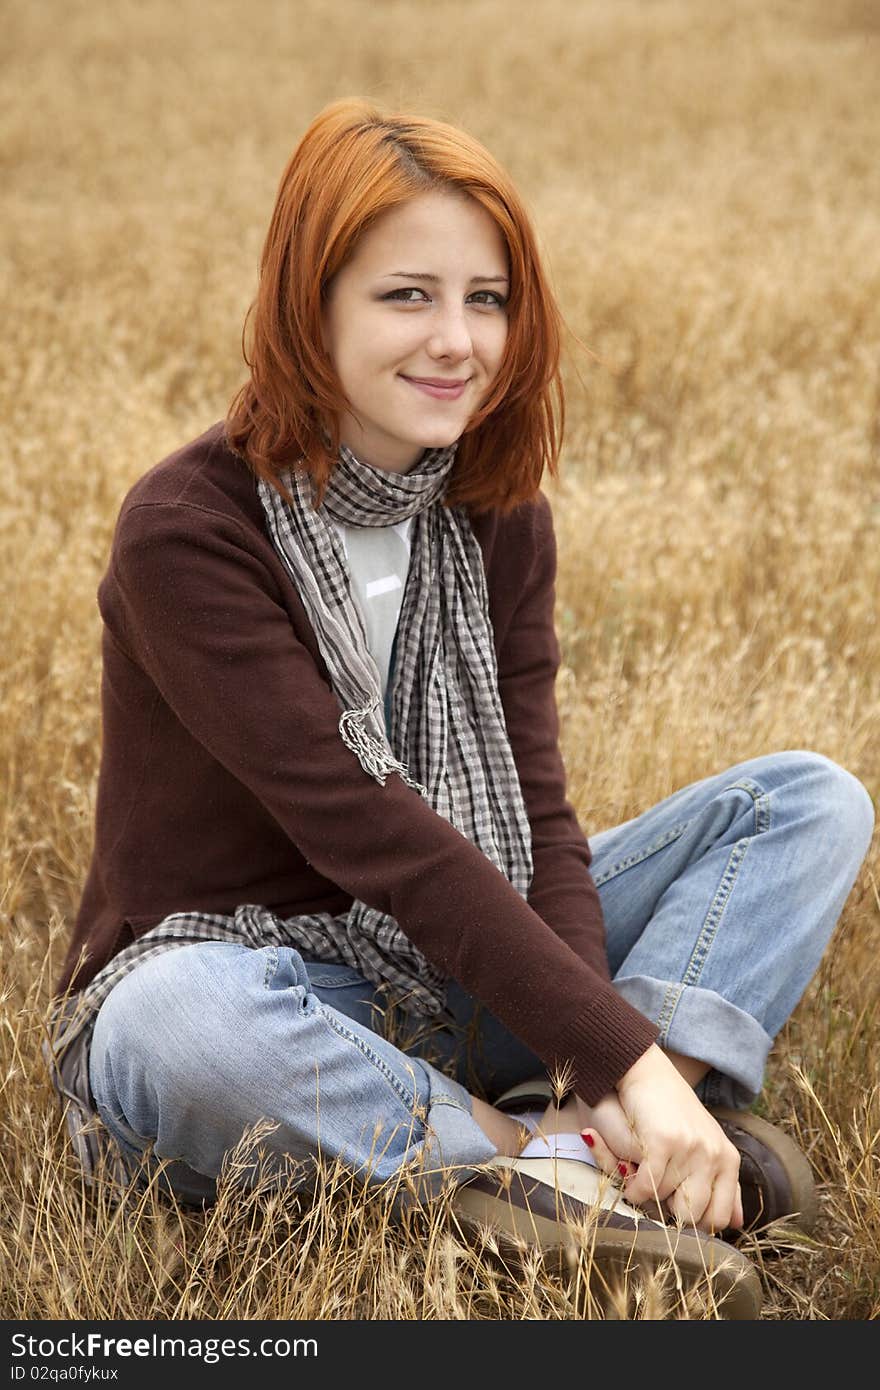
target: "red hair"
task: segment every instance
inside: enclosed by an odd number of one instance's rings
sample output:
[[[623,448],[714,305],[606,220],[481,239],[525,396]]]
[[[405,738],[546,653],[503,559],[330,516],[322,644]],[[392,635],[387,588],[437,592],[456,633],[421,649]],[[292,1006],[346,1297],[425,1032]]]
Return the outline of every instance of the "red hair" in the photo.
[[[329,281],[352,254],[359,237],[381,214],[429,190],[447,189],[468,194],[492,216],[506,244],[509,261],[508,331],[503,359],[489,395],[461,437],[443,504],[467,506],[475,514],[497,507],[503,514],[537,494],[545,466],[556,477],[565,415],[564,394],[559,363],[562,320],[542,267],[530,219],[508,175],[480,143],[456,127],[430,118],[385,112],[362,99],[343,99],[326,106],[310,124],[283,173],[262,254],[258,292],[245,320],[241,348],[251,376],[233,400],[226,418],[227,440],[257,475],[288,497],[278,474],[296,465],[315,480],[318,507],[338,456],[341,414],[349,405],[321,337],[322,296]],[[252,344],[249,356],[244,337],[252,318]]]

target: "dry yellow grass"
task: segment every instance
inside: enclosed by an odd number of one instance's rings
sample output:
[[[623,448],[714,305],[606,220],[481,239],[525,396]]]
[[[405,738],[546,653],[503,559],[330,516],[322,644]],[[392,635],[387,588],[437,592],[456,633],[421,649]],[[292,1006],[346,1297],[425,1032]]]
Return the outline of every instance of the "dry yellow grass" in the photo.
[[[581,1318],[602,1313],[579,1279],[568,1287],[528,1265],[515,1277],[457,1242],[434,1212],[393,1228],[379,1199],[364,1200],[328,1171],[316,1204],[227,1189],[213,1215],[174,1212],[149,1193],[117,1210],[81,1190],[39,1059],[40,1022],[88,860],[99,744],[99,624],[95,598],[121,496],[143,470],[220,417],[241,380],[240,332],[279,175],[296,140],[319,107],[343,94],[370,94],[466,125],[508,165],[530,205],[568,324],[600,357],[568,356],[569,422],[561,485],[548,485],[559,533],[560,703],[571,796],[588,833],[628,817],[683,784],[755,753],[809,747],[843,762],[876,796],[880,787],[880,483],[880,179],[877,87],[880,11],[871,0],[737,0],[721,7],[690,0],[546,1],[278,0],[96,5],[33,0],[4,14],[6,210],[2,235],[5,311],[0,544],[7,591],[2,611],[2,1012],[0,1024],[0,1313],[6,1317]],[[764,1266],[768,1318],[871,1319],[880,1313],[877,856],[872,849],[826,960],[773,1055],[763,1109],[802,1138],[821,1183],[823,1210],[817,1243]],[[648,1290],[638,1304],[611,1305],[619,1317],[714,1316]]]

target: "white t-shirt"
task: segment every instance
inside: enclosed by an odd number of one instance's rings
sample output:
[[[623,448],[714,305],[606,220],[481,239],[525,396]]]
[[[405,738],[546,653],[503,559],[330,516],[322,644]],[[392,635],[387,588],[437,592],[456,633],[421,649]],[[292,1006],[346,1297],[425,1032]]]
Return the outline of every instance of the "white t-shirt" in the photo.
[[[375,661],[381,678],[383,699],[387,691],[391,652],[397,627],[409,566],[411,518],[387,527],[363,527],[344,524],[330,518],[331,523],[342,539],[350,570],[352,595],[364,622],[368,648]]]

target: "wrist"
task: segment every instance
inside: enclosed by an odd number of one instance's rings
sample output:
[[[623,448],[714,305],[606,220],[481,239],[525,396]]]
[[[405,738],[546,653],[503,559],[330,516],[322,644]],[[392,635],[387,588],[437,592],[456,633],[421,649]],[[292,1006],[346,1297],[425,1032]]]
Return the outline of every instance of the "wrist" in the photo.
[[[652,1043],[620,1079],[617,1085],[616,1089],[619,1096],[623,1095],[633,1084],[639,1084],[647,1077],[654,1076],[668,1068],[674,1070],[657,1043]]]

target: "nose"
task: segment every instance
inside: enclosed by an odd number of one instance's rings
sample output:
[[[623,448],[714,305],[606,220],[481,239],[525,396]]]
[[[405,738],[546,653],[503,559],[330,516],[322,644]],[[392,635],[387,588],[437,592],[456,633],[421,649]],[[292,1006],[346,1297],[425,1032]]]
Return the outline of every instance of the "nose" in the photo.
[[[460,361],[465,360],[471,356],[473,351],[472,340],[465,312],[460,306],[446,306],[433,320],[427,350],[432,358]]]

